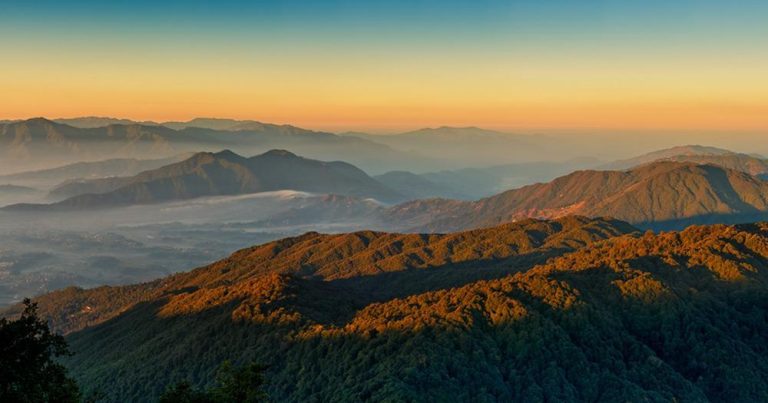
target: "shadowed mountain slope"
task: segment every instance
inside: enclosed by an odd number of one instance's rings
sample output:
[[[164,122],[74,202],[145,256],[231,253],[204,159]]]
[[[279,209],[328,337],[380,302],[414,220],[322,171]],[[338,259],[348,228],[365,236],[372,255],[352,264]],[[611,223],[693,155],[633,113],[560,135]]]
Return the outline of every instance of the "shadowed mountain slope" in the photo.
[[[110,191],[103,193],[83,194],[49,205],[17,205],[8,208],[19,210],[44,209],[77,209],[122,206],[188,199],[205,196],[234,195],[287,189],[310,192],[333,193],[375,198],[385,201],[392,201],[401,198],[397,193],[381,184],[354,166],[341,162],[324,162],[302,158],[285,150],[274,150],[248,159],[229,151],[214,153],[198,153],[186,160],[160,168],[143,172],[131,178],[117,178],[90,182],[91,187],[98,188],[102,185]]]
[[[244,362],[255,359],[268,364],[269,395],[279,401],[447,400],[480,401],[757,401],[768,399],[768,352],[765,348],[768,311],[768,224],[692,227],[680,232],[623,235],[596,242],[579,243],[582,247],[527,270],[511,269],[486,280],[470,280],[451,288],[415,289],[372,297],[361,284],[386,288],[415,282],[410,273],[449,272],[466,267],[453,265],[347,277],[337,270],[319,274],[369,249],[363,246],[391,237],[390,246],[407,250],[397,242],[411,236],[351,234],[334,236],[309,234],[242,251],[226,260],[204,268],[148,284],[86,291],[69,289],[40,298],[41,306],[59,328],[105,312],[105,306],[123,305],[88,328],[68,335],[75,355],[65,362],[88,390],[104,390],[109,401],[149,401],[169,383],[182,379],[203,385],[222,359]],[[487,231],[440,236],[434,245],[480,246],[465,262],[477,272],[491,267],[485,243],[499,237]],[[540,237],[536,245],[559,244],[569,238],[563,230],[547,236],[529,228],[520,240]],[[401,282],[381,284],[379,277],[400,276]],[[607,223],[575,218],[588,227]],[[557,224],[528,221],[536,227]],[[383,254],[381,263],[400,252]],[[323,276],[325,281],[310,278],[314,273]],[[502,247],[507,241],[499,240],[492,247]]]
[[[583,217],[566,217],[555,221],[526,220],[493,228],[448,234],[403,234],[366,231],[334,235],[312,232],[241,250],[220,261],[198,269],[141,285],[122,287],[102,287],[90,290],[71,288],[40,297],[41,309],[54,320],[54,328],[70,332],[85,325],[102,321],[140,301],[166,296],[183,290],[208,289],[273,274],[288,275],[306,279],[327,281],[347,280],[359,291],[364,288],[370,298],[377,292],[399,294],[411,289],[431,289],[447,278],[432,277],[434,283],[393,284],[392,288],[383,287],[387,273],[417,272],[421,275],[452,274],[459,276],[452,280],[461,284],[484,274],[499,275],[497,270],[483,274],[477,265],[484,261],[485,271],[494,266],[503,272],[512,272],[593,242],[638,231],[624,222],[608,219],[590,219]],[[470,264],[466,271],[460,268],[465,264]]]
[[[677,227],[699,222],[752,219],[768,212],[768,183],[745,173],[712,165],[699,165],[691,163],[660,162],[645,165],[629,171],[578,171],[546,183],[527,186],[474,202],[462,202],[446,200],[417,201],[396,206],[387,212],[391,220],[412,223],[418,229],[433,231],[449,231],[490,226],[526,217],[552,218],[572,214],[591,216],[611,216],[636,224],[649,226],[666,225]]]

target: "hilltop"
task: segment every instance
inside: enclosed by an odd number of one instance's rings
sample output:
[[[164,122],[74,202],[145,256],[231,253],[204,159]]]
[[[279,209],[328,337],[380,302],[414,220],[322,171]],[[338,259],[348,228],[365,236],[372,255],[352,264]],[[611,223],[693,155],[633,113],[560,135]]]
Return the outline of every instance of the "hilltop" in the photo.
[[[759,155],[739,153],[716,147],[697,145],[684,145],[655,151],[625,160],[615,161],[600,168],[614,170],[632,169],[646,164],[663,161],[690,162],[700,164],[708,164],[719,165],[725,168],[737,170],[754,175],[762,175],[768,173],[768,161]]]

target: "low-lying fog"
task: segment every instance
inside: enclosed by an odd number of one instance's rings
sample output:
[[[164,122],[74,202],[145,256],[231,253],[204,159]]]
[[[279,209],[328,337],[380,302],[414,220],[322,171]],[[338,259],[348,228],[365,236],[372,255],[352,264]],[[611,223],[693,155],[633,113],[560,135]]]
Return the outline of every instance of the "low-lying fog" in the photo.
[[[236,250],[276,239],[309,231],[338,232],[370,227],[372,223],[319,223],[314,225],[282,226],[265,220],[318,201],[323,195],[289,191],[278,191],[228,197],[210,197],[178,202],[83,212],[45,212],[25,213],[0,211],[0,306],[26,297],[73,285],[84,287],[125,284],[152,280],[173,273],[204,265],[226,256]]]

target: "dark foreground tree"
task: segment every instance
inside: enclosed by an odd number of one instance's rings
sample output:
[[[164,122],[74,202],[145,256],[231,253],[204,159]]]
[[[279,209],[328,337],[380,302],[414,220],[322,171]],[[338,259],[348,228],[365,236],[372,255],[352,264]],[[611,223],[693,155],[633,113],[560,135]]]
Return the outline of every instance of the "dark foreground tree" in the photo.
[[[24,303],[25,307],[20,317],[16,320],[0,319],[0,402],[78,402],[81,396],[76,382],[68,376],[66,369],[60,364],[54,361],[55,357],[69,354],[66,342],[64,338],[51,332],[46,322],[39,319],[37,315],[37,305],[25,298]]]
[[[234,366],[227,360],[221,366],[216,377],[216,386],[204,391],[197,390],[188,381],[182,381],[168,388],[160,398],[160,403],[257,403],[267,401],[267,396],[263,389],[264,383],[263,372],[265,368],[259,364],[251,363],[238,367]]]

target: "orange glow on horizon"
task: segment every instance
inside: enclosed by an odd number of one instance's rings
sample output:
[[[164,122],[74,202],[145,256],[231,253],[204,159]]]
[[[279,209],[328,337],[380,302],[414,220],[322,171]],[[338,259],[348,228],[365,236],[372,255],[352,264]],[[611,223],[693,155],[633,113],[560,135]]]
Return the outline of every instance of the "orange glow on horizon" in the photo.
[[[41,116],[50,117],[104,116],[155,121],[186,120],[197,117],[222,117],[288,124],[320,130],[353,130],[398,131],[430,126],[477,126],[513,130],[545,128],[566,129],[586,128],[615,129],[726,130],[743,131],[768,130],[768,82],[764,74],[762,59],[736,66],[723,62],[695,60],[659,65],[640,59],[611,62],[564,58],[566,65],[544,58],[521,63],[510,57],[477,65],[464,61],[434,60],[384,61],[320,60],[310,68],[288,57],[265,66],[245,59],[229,65],[218,61],[202,61],[195,64],[183,59],[156,65],[140,59],[97,60],[90,64],[66,59],[53,69],[44,59],[29,58],[12,58],[0,65],[0,120]]]

